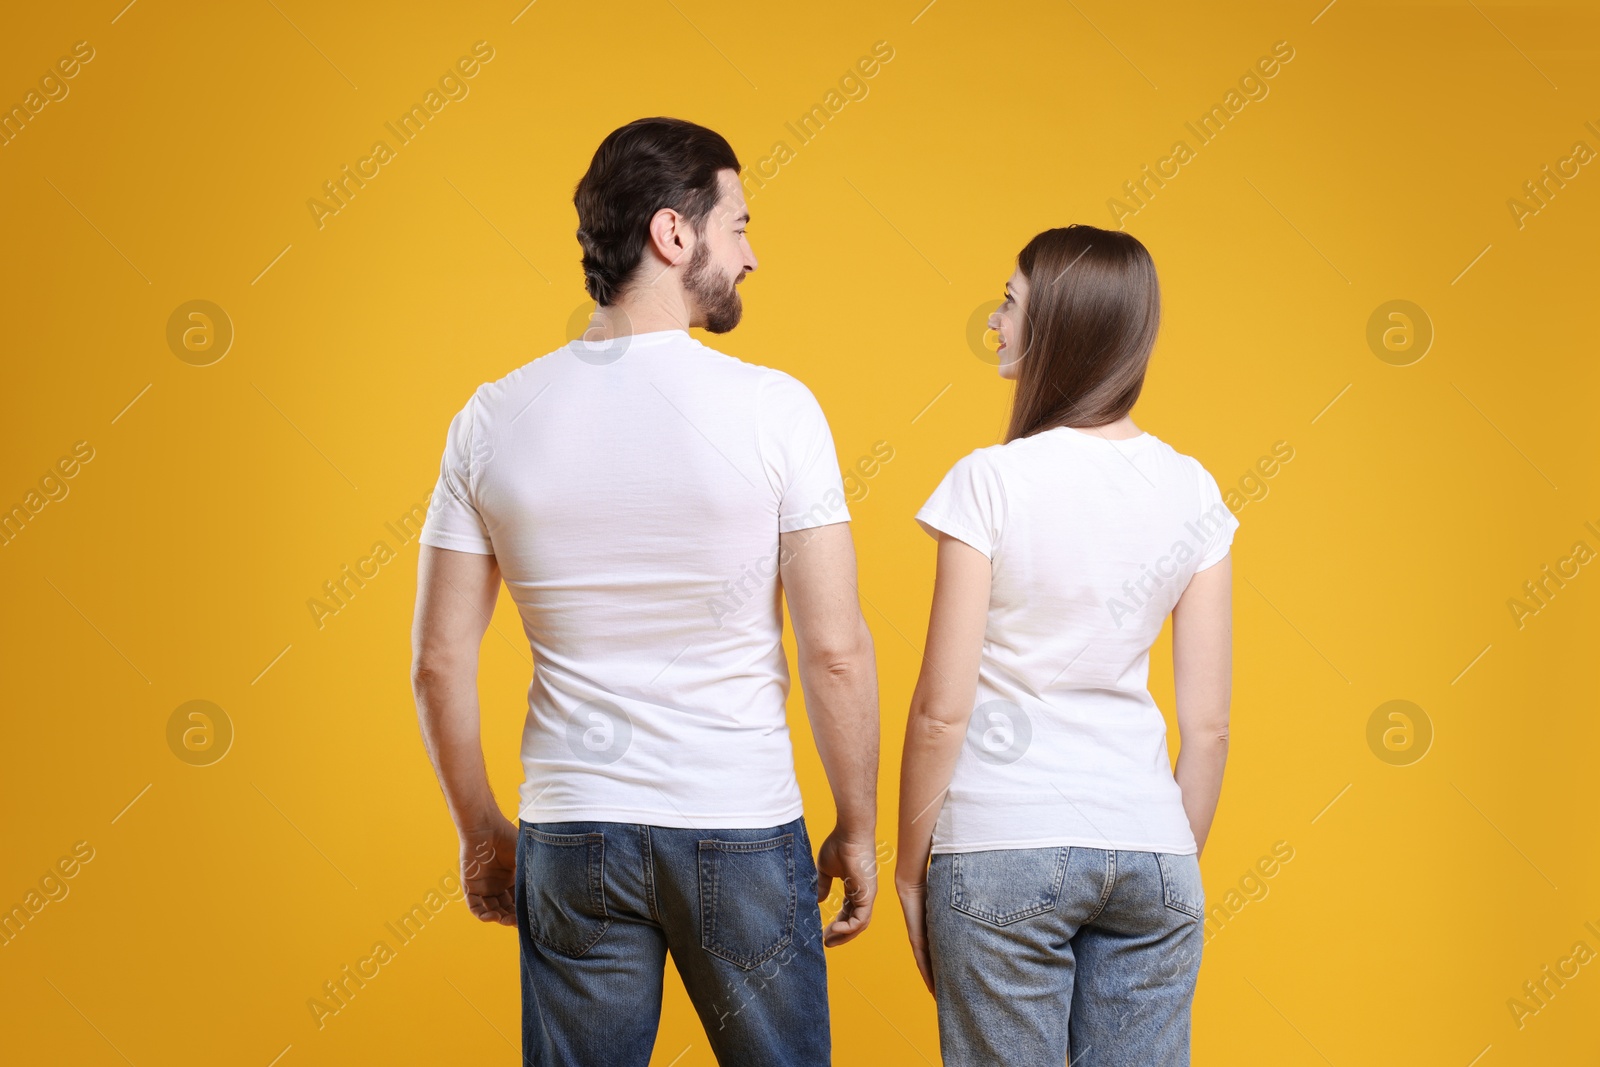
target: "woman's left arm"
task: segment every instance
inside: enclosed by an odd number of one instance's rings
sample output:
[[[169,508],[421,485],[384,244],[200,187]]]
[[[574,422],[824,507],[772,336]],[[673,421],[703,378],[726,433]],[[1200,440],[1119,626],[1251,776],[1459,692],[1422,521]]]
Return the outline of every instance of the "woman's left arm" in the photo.
[[[1182,801],[1199,851],[1203,850],[1218,804],[1228,749],[1232,658],[1231,555],[1195,574],[1173,610],[1173,647],[1176,707],[1181,746],[1174,773],[1182,794]]]

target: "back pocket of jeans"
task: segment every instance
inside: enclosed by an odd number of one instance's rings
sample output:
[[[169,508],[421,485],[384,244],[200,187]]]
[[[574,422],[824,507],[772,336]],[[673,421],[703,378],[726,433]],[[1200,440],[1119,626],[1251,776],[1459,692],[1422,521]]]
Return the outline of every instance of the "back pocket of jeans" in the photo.
[[[795,877],[794,834],[788,833],[774,838],[750,842],[709,839],[698,841],[702,949],[748,971],[763,963],[791,944],[797,903]]]
[[[1058,847],[1038,849],[1003,849],[953,854],[951,869],[951,905],[957,910],[1001,927],[1055,909],[1066,870],[1069,848]]]
[[[1181,855],[1157,852],[1155,856],[1160,870],[1162,884],[1163,902],[1166,906],[1185,913],[1197,919],[1204,919],[1204,892],[1197,856],[1193,854]]]
[[[530,936],[538,943],[565,956],[580,957],[596,943],[610,925],[605,906],[603,888],[604,838],[603,833],[556,834],[525,827],[523,882]]]

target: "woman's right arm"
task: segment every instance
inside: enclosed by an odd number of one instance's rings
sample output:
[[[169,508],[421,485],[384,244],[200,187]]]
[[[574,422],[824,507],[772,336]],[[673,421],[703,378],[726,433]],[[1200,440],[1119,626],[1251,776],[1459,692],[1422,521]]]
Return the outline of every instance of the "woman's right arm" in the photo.
[[[991,561],[981,551],[943,532],[938,537],[937,568],[928,633],[920,675],[912,698],[902,759],[899,806],[896,885],[905,914],[914,958],[931,993],[933,981],[925,934],[925,888],[933,831],[973,712],[991,591]]]
[[[1195,574],[1173,610],[1173,648],[1177,718],[1181,745],[1174,773],[1181,791],[1183,804],[1199,851],[1203,849],[1217,808],[1228,750],[1232,657],[1231,555]]]

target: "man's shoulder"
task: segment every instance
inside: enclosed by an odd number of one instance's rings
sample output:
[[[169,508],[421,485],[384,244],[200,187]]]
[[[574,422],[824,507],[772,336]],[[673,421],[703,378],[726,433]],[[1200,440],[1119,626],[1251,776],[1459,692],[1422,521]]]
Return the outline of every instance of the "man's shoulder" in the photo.
[[[782,370],[725,352],[692,338],[692,343],[705,358],[705,366],[718,372],[741,376],[757,384],[765,385],[772,381],[783,379],[799,384],[797,379]]]
[[[570,348],[564,345],[512,369],[500,377],[478,385],[466,399],[464,407],[482,419],[491,419],[504,408],[512,404],[512,414],[555,380],[564,361],[563,357],[570,355]]]
[[[755,413],[763,424],[787,425],[794,418],[814,417],[823,410],[815,394],[807,384],[793,374],[780,368],[737,357],[696,341],[696,345],[706,358],[705,367],[710,373],[731,376],[754,390]]]

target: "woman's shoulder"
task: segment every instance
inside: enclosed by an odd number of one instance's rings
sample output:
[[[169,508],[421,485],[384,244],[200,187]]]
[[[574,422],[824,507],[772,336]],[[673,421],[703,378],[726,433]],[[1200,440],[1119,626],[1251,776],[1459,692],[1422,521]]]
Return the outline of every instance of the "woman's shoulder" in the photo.
[[[973,473],[978,472],[991,473],[1002,463],[1004,450],[1008,447],[1008,443],[997,443],[978,447],[955,460],[948,469],[949,474],[959,471]]]
[[[1180,492],[1184,497],[1193,501],[1195,506],[1208,511],[1221,505],[1224,498],[1218,481],[1201,459],[1191,454],[1180,451],[1162,440],[1159,444],[1159,451],[1169,471],[1167,482],[1174,492]]]
[[[1168,449],[1175,458],[1193,472],[1202,484],[1209,483],[1214,486],[1217,484],[1215,478],[1203,460],[1192,454],[1180,451],[1168,445]]]

